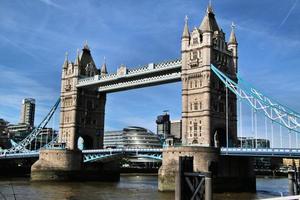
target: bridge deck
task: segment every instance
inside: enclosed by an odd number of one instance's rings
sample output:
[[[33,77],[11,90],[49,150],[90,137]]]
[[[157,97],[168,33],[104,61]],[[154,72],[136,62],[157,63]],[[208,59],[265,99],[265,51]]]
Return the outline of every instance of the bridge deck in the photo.
[[[179,59],[177,60],[169,61],[156,64],[152,63],[146,66],[134,69],[128,70],[124,70],[124,73],[119,73],[109,74],[105,76],[97,75],[96,76],[79,79],[78,83],[76,87],[81,87],[96,88],[100,92],[115,92],[119,91],[132,89],[137,88],[158,85],[166,83],[177,82],[181,80],[181,60]]]
[[[300,158],[300,149],[276,148],[221,148],[221,156],[233,156],[256,157],[269,157],[290,158]],[[128,155],[140,155],[145,156],[149,155],[153,156],[154,154],[158,159],[163,152],[163,148],[144,149],[136,148],[129,149],[99,149],[83,150],[82,152],[84,156],[93,155],[93,154],[109,156],[110,155],[121,154],[125,156]],[[13,159],[24,158],[39,157],[39,151],[30,151],[32,152],[16,153],[11,153],[0,155],[0,159]]]

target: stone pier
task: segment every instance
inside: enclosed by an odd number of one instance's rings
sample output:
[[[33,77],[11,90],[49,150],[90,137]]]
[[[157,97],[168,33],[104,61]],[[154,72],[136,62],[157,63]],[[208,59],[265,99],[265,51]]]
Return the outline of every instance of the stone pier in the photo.
[[[69,180],[76,179],[78,175],[82,168],[82,155],[81,151],[58,149],[40,150],[40,159],[32,165],[31,170],[31,180],[35,181],[64,180]]]
[[[171,147],[164,149],[163,154],[163,160],[161,168],[159,170],[158,187],[159,191],[175,191],[175,178],[178,171],[179,163],[179,156],[190,156],[194,157],[194,165],[193,170],[196,172],[212,172],[212,183],[214,192],[226,192],[230,191],[239,192],[255,192],[256,189],[255,176],[253,172],[252,161],[250,158],[238,157],[232,157],[220,156],[220,152],[218,148],[209,147],[189,146],[184,147]]]
[[[89,181],[119,181],[120,175],[119,160],[115,160],[102,162],[95,162],[87,163],[83,164],[83,156],[81,151],[77,150],[50,149],[48,150],[41,150],[40,155],[40,159],[32,165],[31,170],[31,180],[34,181],[82,181],[80,180]]]

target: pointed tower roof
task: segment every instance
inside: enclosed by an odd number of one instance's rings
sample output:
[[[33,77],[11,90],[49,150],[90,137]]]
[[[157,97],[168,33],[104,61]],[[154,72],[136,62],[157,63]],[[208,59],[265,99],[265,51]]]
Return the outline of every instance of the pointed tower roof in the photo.
[[[185,23],[183,32],[182,37],[183,38],[189,38],[190,36],[190,34],[188,26],[188,16],[185,16]]]
[[[77,49],[77,53],[75,61],[75,65],[79,65],[80,61],[80,56],[79,49]]]
[[[105,56],[104,58],[104,62],[101,67],[101,75],[103,75],[107,74],[106,60]]]
[[[87,50],[90,51],[90,48],[89,48],[87,40],[86,39],[83,47],[83,50]]]
[[[63,66],[63,68],[67,68],[69,63],[68,58],[68,52],[65,53],[65,58]]]
[[[203,32],[210,31],[218,31],[220,30],[216,21],[211,4],[212,3],[210,3],[207,8],[206,13],[206,15],[204,17],[200,26],[200,28]]]
[[[235,26],[233,22],[232,21],[231,30],[232,28],[231,32],[228,44],[237,44],[237,41],[235,33]]]

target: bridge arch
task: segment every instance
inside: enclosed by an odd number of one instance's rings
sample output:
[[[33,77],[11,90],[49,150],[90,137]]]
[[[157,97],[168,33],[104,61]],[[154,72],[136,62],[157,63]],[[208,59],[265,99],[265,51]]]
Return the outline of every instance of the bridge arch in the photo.
[[[213,132],[213,143],[214,145],[212,146],[225,147],[227,146],[226,141],[227,143],[226,138],[226,129],[221,127],[217,128],[215,128]],[[229,136],[228,141],[229,144],[228,145],[229,147],[232,146],[232,141],[233,143],[231,136],[230,137],[231,133],[230,135],[231,130],[229,128],[228,133]]]
[[[93,142],[94,144],[93,138],[87,135],[81,135],[83,136],[79,136],[77,140],[77,145],[78,149],[83,150],[90,149],[94,149]]]

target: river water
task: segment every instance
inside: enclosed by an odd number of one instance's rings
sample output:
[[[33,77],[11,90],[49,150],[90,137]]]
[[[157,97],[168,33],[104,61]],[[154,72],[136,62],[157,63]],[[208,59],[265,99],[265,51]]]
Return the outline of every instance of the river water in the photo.
[[[6,178],[0,179],[0,200],[4,199],[11,200],[17,199],[18,200],[118,200],[174,200],[174,193],[162,193],[157,191],[157,176],[143,175],[122,175],[119,183],[90,182],[30,182],[28,178],[14,178],[10,180]],[[214,194],[214,200],[231,200],[235,199],[240,200],[244,200],[257,199],[269,197],[280,196],[281,193],[286,195],[288,190],[288,183],[287,178],[257,178],[257,194],[241,193],[236,194],[232,193]]]

